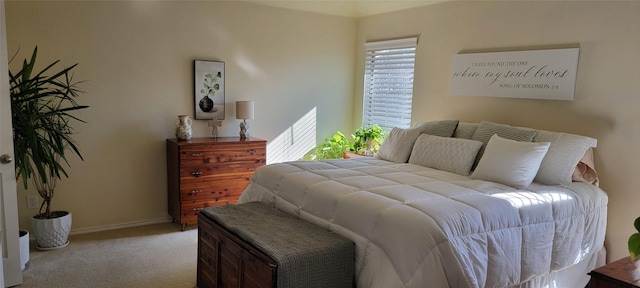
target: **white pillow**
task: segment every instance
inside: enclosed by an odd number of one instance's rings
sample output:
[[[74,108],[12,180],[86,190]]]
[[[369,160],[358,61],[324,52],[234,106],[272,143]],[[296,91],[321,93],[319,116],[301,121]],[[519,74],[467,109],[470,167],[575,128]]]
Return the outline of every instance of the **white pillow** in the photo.
[[[528,142],[532,142],[538,131],[530,128],[512,126],[504,124],[500,124],[486,121],[481,121],[478,125],[471,138],[473,140],[480,141],[484,143],[479,152],[473,167],[477,166],[477,165],[484,152],[486,146],[491,137],[495,134],[503,138],[517,141]]]
[[[422,127],[408,129],[394,128],[385,139],[375,156],[375,158],[400,163],[406,163],[410,155],[416,140],[422,131]]]
[[[427,134],[423,134],[418,137],[415,143],[409,159],[409,163],[422,166],[438,169],[466,176],[469,175],[470,169],[474,162],[478,152],[483,143],[482,142],[466,139],[461,139],[435,136]]]
[[[550,146],[550,142],[521,142],[502,138],[494,134],[490,139],[487,145],[484,153],[471,177],[472,179],[476,179],[496,182],[517,188],[524,188],[530,185],[537,173],[541,163]]]
[[[551,142],[548,152],[542,161],[540,168],[534,180],[537,182],[548,185],[556,185],[569,186],[572,182],[572,176],[579,162],[585,155],[588,149],[596,147],[597,140],[589,137],[570,134],[557,132],[553,132],[540,130],[533,141],[538,142]]]

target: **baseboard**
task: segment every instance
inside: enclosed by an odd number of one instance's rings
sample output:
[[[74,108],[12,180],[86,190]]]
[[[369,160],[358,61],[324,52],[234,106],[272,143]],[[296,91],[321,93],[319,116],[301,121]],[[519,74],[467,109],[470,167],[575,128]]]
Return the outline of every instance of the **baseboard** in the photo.
[[[141,221],[130,222],[118,224],[102,226],[86,228],[78,229],[72,229],[69,235],[74,235],[90,233],[97,232],[112,230],[127,228],[142,226],[156,224],[172,222],[172,217],[166,217],[162,218],[154,219],[149,220]]]

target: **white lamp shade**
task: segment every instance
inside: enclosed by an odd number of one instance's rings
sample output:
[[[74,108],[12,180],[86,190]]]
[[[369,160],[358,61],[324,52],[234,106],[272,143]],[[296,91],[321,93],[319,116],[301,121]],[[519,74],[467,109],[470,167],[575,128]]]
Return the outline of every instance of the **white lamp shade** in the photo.
[[[252,101],[236,101],[236,119],[254,119],[254,102]]]

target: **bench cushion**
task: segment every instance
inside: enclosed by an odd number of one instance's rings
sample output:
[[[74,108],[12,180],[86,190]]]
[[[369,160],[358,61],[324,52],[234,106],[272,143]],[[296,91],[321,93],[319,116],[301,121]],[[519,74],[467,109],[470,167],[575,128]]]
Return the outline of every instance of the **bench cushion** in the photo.
[[[354,243],[339,235],[315,225],[296,218],[277,210],[273,207],[261,202],[252,202],[238,205],[230,205],[206,208],[201,211],[203,216],[214,220],[243,240],[253,245],[269,256],[278,263],[277,282],[279,288],[294,287],[353,287],[354,275]]]

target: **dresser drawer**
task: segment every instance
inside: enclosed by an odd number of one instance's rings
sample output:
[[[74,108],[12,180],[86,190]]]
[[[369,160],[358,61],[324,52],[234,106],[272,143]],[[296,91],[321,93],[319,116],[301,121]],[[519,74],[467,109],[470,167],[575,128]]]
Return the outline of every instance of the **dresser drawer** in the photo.
[[[245,173],[244,176],[233,175],[235,176],[220,177],[203,181],[185,181],[180,188],[180,197],[183,202],[214,200],[227,197],[239,197],[240,195],[248,185],[250,181],[251,173]]]
[[[227,147],[218,145],[195,145],[180,148],[180,157],[181,165],[196,165],[212,163],[224,163],[241,161],[254,162],[259,161],[264,165],[266,158],[266,149],[264,145],[256,144],[247,144],[249,145],[235,146],[231,146]]]
[[[258,167],[264,166],[264,162],[257,160],[252,162],[248,161],[224,163],[215,163],[195,165],[182,165],[180,168],[180,176],[181,180],[187,180],[195,178],[204,178],[212,176],[216,176],[221,174],[238,173],[247,173],[245,172],[253,173]]]

